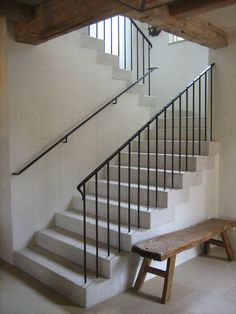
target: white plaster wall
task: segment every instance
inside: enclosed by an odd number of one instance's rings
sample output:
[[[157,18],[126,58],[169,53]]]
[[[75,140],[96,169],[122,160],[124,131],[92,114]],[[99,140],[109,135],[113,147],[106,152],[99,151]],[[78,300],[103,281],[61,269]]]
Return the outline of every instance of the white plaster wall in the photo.
[[[173,44],[169,44],[169,37],[168,33],[162,31],[159,36],[152,38],[153,46],[151,53],[151,66],[159,66],[159,70],[155,71],[152,75],[152,79],[151,90],[153,95],[157,96],[158,102],[161,106],[165,105],[180,92],[197,76],[208,66],[208,49],[197,44],[186,41],[178,42]]]
[[[79,47],[79,32],[74,32],[39,46],[32,46],[16,43],[13,39],[9,28],[8,47],[8,72],[10,119],[10,168],[12,173],[57,138],[87,115],[92,112],[126,86],[127,82],[112,80],[112,70],[110,66],[96,65],[96,51]],[[128,94],[119,100],[118,104],[111,106],[85,126],[77,133],[70,138],[68,144],[62,144],[23,174],[17,177],[11,176],[11,197],[13,217],[13,249],[17,250],[27,244],[36,230],[44,228],[49,224],[55,212],[64,210],[69,207],[72,196],[77,194],[76,186],[91,171],[141,126],[150,118],[150,112],[148,108],[138,106],[138,96]]]
[[[6,23],[5,19],[0,17],[0,257],[11,263],[12,239],[12,226],[11,205],[10,198],[9,159],[9,126],[7,96],[7,84],[6,69],[7,61],[6,57],[7,49],[7,40]]]
[[[235,86],[236,78],[236,36],[230,38],[229,47],[215,50],[210,50],[209,57],[211,62],[215,62],[216,64],[214,75],[214,138],[220,141],[220,161],[219,184],[219,193],[218,197],[219,205],[219,215],[229,217],[236,218],[236,201],[235,197],[236,187],[236,125],[235,121],[236,115],[236,90]],[[236,249],[236,233],[234,230],[233,235],[234,246]]]

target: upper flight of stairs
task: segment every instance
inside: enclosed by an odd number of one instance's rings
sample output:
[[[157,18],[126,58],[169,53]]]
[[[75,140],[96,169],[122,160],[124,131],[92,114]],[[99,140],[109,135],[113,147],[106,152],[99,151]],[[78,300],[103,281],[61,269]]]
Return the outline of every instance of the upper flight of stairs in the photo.
[[[139,258],[130,253],[133,244],[158,234],[158,227],[174,221],[175,217],[176,206],[188,202],[190,187],[202,184],[203,171],[214,167],[215,155],[218,151],[218,143],[201,141],[201,155],[198,154],[199,144],[198,138],[199,130],[195,129],[195,156],[191,156],[193,147],[191,130],[188,139],[189,143],[187,153],[185,136],[186,118],[182,115],[182,141],[179,142],[178,118],[176,118],[175,129],[174,156],[174,187],[171,189],[171,166],[172,162],[171,145],[171,119],[167,118],[167,153],[166,157],[167,177],[167,188],[163,190],[164,147],[163,142],[164,134],[163,130],[164,120],[159,118],[158,179],[158,202],[156,207],[156,189],[154,185],[156,176],[155,130],[150,129],[150,207],[147,212],[147,134],[141,140],[140,164],[141,168],[140,205],[140,229],[137,229],[138,220],[137,215],[138,210],[137,201],[137,184],[138,142],[133,142],[131,149],[131,231],[128,230],[128,151],[121,152],[121,201],[120,205],[121,221],[121,253],[118,253],[118,191],[117,160],[110,167],[110,239],[111,249],[109,258],[107,250],[107,222],[106,197],[107,185],[106,172],[98,178],[98,217],[99,261],[98,265],[100,277],[96,278],[96,247],[95,188],[94,181],[90,180],[86,197],[87,211],[86,227],[87,231],[87,260],[88,276],[87,283],[84,283],[83,269],[84,257],[83,228],[83,204],[80,196],[74,196],[71,208],[66,211],[55,214],[53,223],[49,228],[35,232],[33,245],[14,253],[16,266],[75,302],[81,307],[90,307],[131,287],[136,274]],[[119,79],[131,82],[131,72],[118,68],[118,57],[104,54],[104,41],[81,34],[81,47],[98,50],[97,57],[98,62],[113,68],[112,79]],[[140,104],[154,106],[155,99],[142,94],[143,84],[138,84],[131,92],[140,94]],[[179,169],[179,147],[181,147],[181,169]],[[194,120],[189,117],[188,122],[190,130]],[[185,171],[187,156],[188,158],[188,172]],[[204,138],[204,130],[201,130],[201,138]]]

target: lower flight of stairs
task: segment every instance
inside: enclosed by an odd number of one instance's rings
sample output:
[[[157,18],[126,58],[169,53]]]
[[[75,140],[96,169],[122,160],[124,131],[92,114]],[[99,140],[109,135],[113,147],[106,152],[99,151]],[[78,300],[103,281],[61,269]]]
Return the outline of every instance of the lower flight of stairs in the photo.
[[[15,262],[16,266],[67,297],[83,307],[90,307],[123,291],[132,286],[135,276],[139,260],[134,254],[130,253],[133,244],[158,234],[158,227],[175,220],[175,207],[188,201],[189,187],[201,184],[204,169],[214,168],[214,155],[218,149],[218,143],[201,141],[201,155],[192,156],[192,141],[189,141],[188,162],[188,172],[185,171],[186,159],[186,142],[181,143],[182,147],[181,171],[179,171],[179,142],[176,137],[174,161],[174,188],[170,188],[172,154],[167,150],[166,162],[167,168],[167,189],[163,190],[163,166],[164,160],[163,147],[159,144],[158,161],[158,208],[155,204],[155,190],[154,183],[156,154],[151,147],[150,166],[150,210],[146,208],[147,192],[146,178],[147,174],[147,167],[146,138],[142,139],[140,162],[141,166],[140,211],[140,229],[137,229],[137,144],[133,143],[131,153],[131,230],[128,232],[128,209],[127,194],[128,152],[121,153],[121,203],[120,207],[121,215],[121,254],[118,253],[118,221],[117,166],[115,162],[110,167],[110,239],[111,249],[109,258],[107,250],[107,202],[106,195],[107,187],[106,172],[98,180],[98,209],[99,271],[100,277],[96,279],[96,229],[94,183],[91,179],[88,185],[88,193],[86,197],[87,211],[86,225],[87,233],[87,257],[88,279],[86,284],[84,283],[83,270],[84,253],[83,248],[83,203],[79,196],[73,198],[72,209],[55,214],[53,227],[36,232],[34,239],[34,246],[15,252]],[[162,142],[163,130],[162,122],[160,123],[159,131],[159,141]],[[196,136],[195,148],[199,150],[199,143]],[[151,129],[151,138],[155,142],[154,133]]]

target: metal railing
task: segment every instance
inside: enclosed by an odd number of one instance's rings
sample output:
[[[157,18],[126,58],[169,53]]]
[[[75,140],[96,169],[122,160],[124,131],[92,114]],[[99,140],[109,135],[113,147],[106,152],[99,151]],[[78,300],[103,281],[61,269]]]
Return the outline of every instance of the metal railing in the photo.
[[[83,230],[84,252],[84,281],[87,282],[87,243],[86,222],[87,216],[86,207],[87,185],[93,181],[95,185],[95,217],[96,221],[95,225],[96,233],[96,275],[99,276],[98,259],[99,261],[98,210],[99,184],[98,180],[100,174],[106,172],[106,196],[107,200],[106,207],[107,246],[107,254],[110,255],[110,191],[110,165],[116,159],[118,172],[117,178],[117,198],[118,210],[117,214],[118,226],[118,251],[121,252],[121,204],[122,200],[121,193],[121,153],[124,152],[128,153],[128,158],[127,201],[128,205],[127,210],[127,232],[129,232],[134,225],[131,221],[131,190],[135,186],[132,183],[131,172],[131,152],[133,145],[136,147],[137,161],[137,183],[136,185],[137,193],[136,197],[137,221],[136,229],[140,229],[140,209],[141,203],[140,199],[141,181],[141,150],[144,149],[146,153],[147,174],[146,189],[146,204],[141,204],[149,210],[150,206],[154,207],[158,207],[159,201],[159,189],[174,188],[174,172],[189,171],[188,164],[189,155],[202,154],[202,143],[212,139],[212,97],[213,79],[212,75],[214,63],[208,67],[180,93],[165,106],[141,128],[92,172],[77,186],[83,201]],[[151,152],[155,157],[155,183],[151,185],[150,180],[150,162]],[[161,155],[163,159],[163,182],[161,187],[159,183],[159,164]],[[169,158],[170,170],[169,169],[170,179],[167,183],[167,157]],[[154,140],[150,139],[150,130],[154,130],[155,136]],[[152,200],[150,203],[150,193],[152,193]],[[155,195],[155,205],[153,199],[153,192]],[[160,139],[160,133],[162,129],[162,139]],[[177,128],[178,138],[175,134]],[[190,128],[190,118],[192,126]],[[162,128],[159,127],[162,122]],[[146,137],[146,141],[142,139]],[[194,137],[198,135],[197,139]]]
[[[67,143],[68,139],[73,133],[77,131],[89,121],[100,113],[111,104],[117,103],[117,101],[120,97],[134,86],[140,82],[145,83],[148,78],[148,92],[150,96],[150,83],[151,73],[159,67],[150,67],[150,52],[152,45],[150,41],[134,21],[125,17],[117,16],[95,24],[88,27],[88,35],[92,35],[92,28],[95,28],[95,36],[93,37],[99,38],[99,30],[102,24],[103,30],[103,39],[106,43],[106,35],[108,32],[110,39],[110,49],[108,44],[108,53],[116,53],[113,48],[115,43],[114,38],[116,38],[116,43],[118,48],[117,53],[120,56],[123,52],[123,67],[127,70],[132,70],[135,75],[134,82],[132,83],[126,88],[116,95],[104,105],[91,114],[77,125],[58,139],[29,162],[21,168],[13,172],[12,175],[17,176],[23,173],[56,147],[62,143]],[[114,27],[115,23],[114,22],[116,18],[118,22],[116,28],[119,36],[115,36],[116,33]],[[136,57],[135,59],[133,49],[136,45]],[[105,29],[109,23],[110,25],[110,32]],[[133,41],[133,37],[136,31],[136,42]],[[141,52],[139,41],[142,41]],[[121,26],[123,20],[123,31]],[[139,69],[141,65],[142,70]]]
[[[105,41],[105,52],[119,56],[119,64],[122,69],[133,71],[135,76],[137,80],[142,76],[144,76],[146,69],[150,68],[151,58],[151,54],[152,44],[148,38],[137,24],[136,22],[129,18],[121,16],[116,16],[97,23],[88,26],[88,35]],[[150,76],[148,76],[148,94],[151,95],[150,86]],[[143,83],[145,83],[145,78],[143,78]]]

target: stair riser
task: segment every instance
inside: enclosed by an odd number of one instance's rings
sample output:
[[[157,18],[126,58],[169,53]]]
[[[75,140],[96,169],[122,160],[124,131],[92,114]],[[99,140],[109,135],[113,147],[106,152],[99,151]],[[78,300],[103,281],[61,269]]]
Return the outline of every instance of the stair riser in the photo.
[[[57,255],[83,266],[84,264],[84,260],[83,249],[69,245],[59,240],[46,235],[38,231],[35,235],[35,243],[39,246]],[[110,261],[99,257],[99,272],[103,276],[107,278],[111,278],[111,268]],[[87,267],[89,270],[96,271],[96,255],[89,252],[87,252]]]
[[[16,252],[14,255],[15,265],[20,269],[31,276],[60,293],[81,306],[84,307],[86,306],[86,292],[84,288],[62,277],[58,274],[45,268],[45,267],[33,260],[28,258],[20,253]]]
[[[196,171],[197,169],[197,161],[196,157],[189,156],[188,159],[188,171]],[[130,159],[131,166],[137,167],[138,165],[138,155],[136,154],[131,154],[131,161]],[[143,167],[147,167],[147,154],[145,155],[141,154],[140,157],[140,166]],[[157,165],[158,169],[164,169],[164,156],[158,156],[158,161]],[[129,166],[128,165],[128,154],[124,153],[121,156],[121,165]],[[150,155],[150,158],[149,162],[150,164],[150,168],[156,168],[156,156],[154,155]],[[167,171],[172,169],[172,158],[171,156],[167,156],[166,161],[166,167]],[[181,156],[181,169],[182,171],[186,171],[186,158],[183,156]],[[174,170],[178,171],[179,169],[179,157],[175,156],[174,157]]]
[[[126,81],[131,82],[132,78],[132,72],[130,71],[124,70],[117,67],[118,68],[114,67],[112,69],[112,77],[113,79],[122,80]]]
[[[160,207],[164,207],[162,208],[168,207],[168,193],[164,191],[158,191],[158,202],[157,206]],[[98,187],[98,195],[103,196],[101,197],[106,197],[107,193],[107,184],[104,182],[99,182]],[[120,189],[120,197],[121,201],[123,201],[127,202],[128,200],[128,186],[121,186]],[[130,192],[130,198],[132,203],[137,203],[138,197],[138,188],[136,187],[132,187],[131,185]],[[140,204],[146,206],[147,202],[147,189],[141,188],[140,189]],[[156,191],[150,189],[149,194],[149,205],[152,207],[156,207]],[[117,200],[118,198],[118,185],[110,184],[110,197]],[[89,182],[89,193],[94,194],[95,194],[95,186],[93,182]]]
[[[90,37],[85,34],[80,34],[80,46],[84,48],[92,49],[97,50],[103,52],[105,52],[105,42],[102,40],[96,38]]]
[[[205,138],[205,133],[204,129],[201,129],[200,136],[199,135],[199,130],[197,129],[194,130],[194,134],[192,129],[189,129],[187,133],[186,130],[187,129],[182,128],[181,130],[181,138],[182,140],[186,140],[188,135],[188,140],[195,140],[199,140],[199,138],[202,140],[206,139]],[[166,128],[166,139],[168,140],[172,140],[172,129],[168,128],[167,130]],[[164,138],[164,129],[160,128],[158,130],[158,138],[163,140]],[[150,129],[150,139],[152,140],[156,139],[156,130],[154,129]],[[179,129],[175,128],[174,131],[174,139],[177,140],[180,138],[180,136]],[[146,131],[145,139],[147,139],[147,133]]]
[[[99,64],[108,65],[114,67],[119,67],[119,57],[114,55],[108,54],[102,52],[98,52],[97,55],[97,63]]]
[[[148,211],[140,211],[140,227],[145,228],[150,228],[151,222],[151,217]],[[111,220],[115,222],[118,222],[118,205],[109,204],[109,215]],[[95,215],[95,208],[96,204],[95,200],[87,199],[86,202],[86,211],[88,214]],[[98,202],[98,213],[99,217],[106,218],[107,218],[107,204],[102,203]],[[126,224],[128,224],[128,207],[123,207],[121,204],[120,211],[121,219],[121,223]],[[138,222],[138,219],[137,208],[135,209],[131,208],[130,211],[131,226],[137,226]],[[81,199],[79,198],[74,198],[73,203],[73,209],[80,210],[83,208],[83,204]]]
[[[154,170],[149,171],[149,184],[153,186],[156,186],[156,180],[159,187],[163,187],[164,185],[164,172],[157,171],[157,178],[156,175],[156,171]],[[182,188],[183,186],[183,175],[178,173],[178,174],[174,173],[173,176],[173,188]],[[140,184],[148,185],[148,173],[147,169],[140,169]],[[129,175],[128,168],[121,168],[120,171],[121,181],[124,182],[129,182]],[[110,167],[110,180],[118,181],[118,167]],[[138,169],[132,169],[130,170],[131,178],[131,183],[138,183]],[[166,173],[166,186],[168,187],[172,187],[172,174],[170,173]]]
[[[208,142],[202,142],[200,146],[201,146],[201,155],[208,155],[209,151],[209,149]],[[143,153],[147,153],[148,150],[147,145],[147,141],[141,141],[140,144],[140,151]],[[156,151],[156,141],[152,140],[154,141],[150,141],[150,153],[155,153]],[[163,154],[164,152],[164,143],[163,141],[159,141],[158,146],[158,152]],[[166,146],[166,153],[168,154],[172,153],[172,143],[167,141]],[[132,145],[132,151],[137,152],[138,150],[138,141],[134,141]],[[181,154],[186,154],[186,142],[182,142],[181,145]],[[178,154],[179,152],[179,143],[175,141],[174,146],[174,154]],[[197,155],[199,154],[199,146],[197,142],[195,142],[194,145],[194,154]],[[188,154],[192,154],[193,153],[193,149],[192,142],[188,142]]]
[[[64,215],[56,214],[55,217],[55,224],[56,226],[71,232],[73,232],[77,234],[83,235],[83,221],[72,218]],[[126,251],[130,251],[131,247],[131,238],[129,234],[127,233],[121,233],[121,248]],[[96,226],[93,224],[86,222],[86,232],[87,238],[91,239],[96,240]],[[99,242],[104,243],[102,244],[107,244],[107,227],[98,225],[98,236]],[[118,227],[116,232],[115,230],[110,230],[110,243],[111,247],[118,248]],[[128,232],[128,228],[127,231],[125,232]]]
[[[184,128],[185,128],[188,123],[188,128],[192,128],[193,126],[193,122],[194,120],[194,124],[195,128],[198,127],[199,127],[199,119],[197,118],[196,118],[193,120],[192,117],[189,117],[188,120],[184,117],[181,117],[181,127]],[[164,128],[164,125],[165,123],[163,118],[159,118],[158,120],[158,124],[159,128]],[[167,128],[171,128],[172,126],[172,119],[166,119],[166,126]],[[178,128],[180,124],[179,125],[180,120],[179,118],[175,118],[174,121],[174,126]],[[205,120],[206,119],[202,118],[200,120],[200,124],[202,128],[205,128]],[[154,130],[154,127],[153,128]]]

